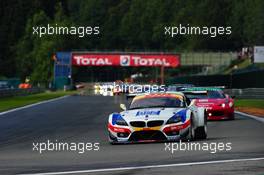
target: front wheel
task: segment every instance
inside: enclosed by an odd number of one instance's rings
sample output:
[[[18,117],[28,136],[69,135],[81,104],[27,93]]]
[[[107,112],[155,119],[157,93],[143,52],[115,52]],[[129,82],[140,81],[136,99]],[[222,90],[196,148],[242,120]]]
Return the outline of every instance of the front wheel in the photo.
[[[207,117],[205,114],[204,121],[204,126],[198,127],[195,132],[196,134],[196,139],[206,139],[207,137]]]
[[[187,137],[187,141],[188,140],[190,141],[195,140],[196,131],[195,130],[193,124],[193,116],[191,115],[190,121],[190,125]]]
[[[196,130],[196,137],[194,138],[199,139],[206,139],[207,137],[207,126],[201,126],[203,127],[198,127]]]

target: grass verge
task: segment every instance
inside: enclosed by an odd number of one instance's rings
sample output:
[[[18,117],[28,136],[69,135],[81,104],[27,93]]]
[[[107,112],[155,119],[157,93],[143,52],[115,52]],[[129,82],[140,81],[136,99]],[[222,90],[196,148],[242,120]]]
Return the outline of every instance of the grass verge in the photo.
[[[14,97],[0,98],[0,112],[1,112],[15,108],[24,106],[35,103],[51,99],[60,97],[62,96],[76,94],[76,91],[70,91],[66,92],[62,91],[58,91],[54,92],[47,92],[36,94],[25,96],[18,96]]]
[[[264,117],[264,99],[236,99],[235,102],[235,109],[238,111],[254,115],[262,117]]]
[[[264,109],[264,99],[235,99],[235,106],[238,107],[252,107],[257,108]]]

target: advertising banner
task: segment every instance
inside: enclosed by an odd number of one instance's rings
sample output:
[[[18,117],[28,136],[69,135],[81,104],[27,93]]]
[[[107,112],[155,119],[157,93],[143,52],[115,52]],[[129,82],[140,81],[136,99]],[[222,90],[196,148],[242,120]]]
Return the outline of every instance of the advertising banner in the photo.
[[[86,53],[82,54],[78,53],[73,53],[72,56],[72,65],[79,66],[127,66],[138,67],[142,66],[149,67],[161,66],[168,67],[176,67],[180,65],[180,55],[176,54],[92,54]]]

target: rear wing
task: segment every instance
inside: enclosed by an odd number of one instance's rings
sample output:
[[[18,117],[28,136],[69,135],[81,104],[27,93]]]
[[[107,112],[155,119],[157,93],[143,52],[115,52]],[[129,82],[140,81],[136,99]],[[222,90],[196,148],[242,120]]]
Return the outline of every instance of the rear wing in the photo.
[[[206,91],[185,91],[181,93],[185,94],[206,94],[208,92]]]
[[[182,93],[185,95],[186,101],[188,105],[192,102],[190,101],[197,99],[196,96],[203,95],[207,95],[207,91],[183,91]]]
[[[190,88],[186,87],[188,88],[184,88],[181,90],[185,92],[186,91],[192,92],[199,91],[201,92],[202,91],[215,91],[224,90],[225,88],[225,86],[216,86],[212,87],[188,87]]]

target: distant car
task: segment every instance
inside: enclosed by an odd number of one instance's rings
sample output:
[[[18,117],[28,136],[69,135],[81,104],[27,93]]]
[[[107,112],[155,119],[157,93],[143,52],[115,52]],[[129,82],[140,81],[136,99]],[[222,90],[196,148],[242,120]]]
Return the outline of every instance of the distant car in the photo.
[[[20,84],[19,85],[19,89],[28,89],[32,88],[32,85],[28,83],[22,83]]]
[[[99,92],[101,85],[100,83],[95,83],[94,86],[94,90],[98,90]]]
[[[76,89],[80,89],[85,88],[85,85],[83,84],[76,84],[75,87]]]
[[[115,86],[113,89],[113,94],[115,95],[119,95],[123,92],[120,86]]]
[[[205,91],[196,91],[196,93],[190,92],[184,92],[186,96],[190,99],[196,99],[195,102],[197,106],[206,108],[207,116],[208,116],[208,120],[223,120],[228,119],[233,120],[234,118],[234,101],[229,95],[225,94],[222,90],[218,89],[214,89],[210,89]]]
[[[145,142],[166,141],[170,141],[182,139],[205,139],[207,136],[207,118],[205,114],[205,109],[202,107],[198,107],[193,103],[187,103],[186,98],[183,93],[178,92],[172,93],[165,93],[160,93],[140,94],[134,97],[128,109],[124,104],[119,105],[124,111],[117,113],[113,113],[109,115],[108,123],[109,141],[111,143],[122,143]]]
[[[172,84],[174,85],[170,85],[167,87],[167,91],[181,91],[185,88],[195,87],[194,86],[193,84]]]
[[[95,91],[99,91],[99,95],[100,94],[104,96],[113,96],[114,83],[112,82],[104,82],[106,83],[101,83],[99,86],[99,90],[95,89]]]
[[[111,82],[106,82],[104,83],[99,83],[101,84],[97,86],[100,88],[95,89],[95,94],[99,94],[105,96],[113,96],[113,92],[114,84]]]

